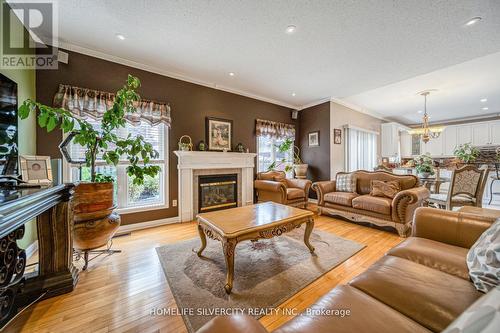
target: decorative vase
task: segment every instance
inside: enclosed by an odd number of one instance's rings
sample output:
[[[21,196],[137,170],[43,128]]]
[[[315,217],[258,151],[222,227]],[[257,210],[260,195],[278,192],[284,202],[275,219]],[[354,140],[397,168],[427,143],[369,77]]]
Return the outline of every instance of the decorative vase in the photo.
[[[112,182],[102,183],[85,183],[81,182],[76,186],[72,201],[73,221],[74,219],[73,233],[74,239],[73,243],[74,249],[80,253],[84,253],[85,264],[83,268],[85,270],[88,264],[88,255],[90,251],[107,245],[116,232],[120,224],[120,216],[112,211],[117,207],[114,204],[114,185]]]
[[[429,178],[431,174],[430,172],[420,172],[419,175],[421,178]]]
[[[297,178],[306,178],[308,166],[308,164],[294,164],[293,166],[296,179]]]

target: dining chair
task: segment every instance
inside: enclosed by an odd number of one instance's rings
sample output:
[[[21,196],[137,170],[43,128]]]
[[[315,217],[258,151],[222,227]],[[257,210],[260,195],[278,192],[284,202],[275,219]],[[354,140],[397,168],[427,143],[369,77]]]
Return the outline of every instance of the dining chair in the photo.
[[[451,178],[451,182],[447,193],[439,193],[431,194],[427,202],[430,204],[442,209],[451,210],[455,207],[470,206],[482,207],[482,201],[484,190],[486,185],[488,169],[483,167],[479,169],[476,166],[470,165],[465,166],[453,171]]]

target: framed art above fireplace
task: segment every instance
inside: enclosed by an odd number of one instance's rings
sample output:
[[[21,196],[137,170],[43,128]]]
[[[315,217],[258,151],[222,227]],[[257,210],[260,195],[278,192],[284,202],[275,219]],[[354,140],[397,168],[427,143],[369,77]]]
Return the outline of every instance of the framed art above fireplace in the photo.
[[[225,119],[210,117],[206,117],[206,140],[209,150],[216,151],[229,151],[232,149],[233,133],[233,121]]]

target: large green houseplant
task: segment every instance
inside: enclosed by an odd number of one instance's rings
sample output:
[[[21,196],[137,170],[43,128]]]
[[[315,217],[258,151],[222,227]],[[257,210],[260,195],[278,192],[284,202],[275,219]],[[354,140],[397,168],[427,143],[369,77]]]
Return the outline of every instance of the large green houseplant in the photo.
[[[466,164],[471,163],[472,163],[479,157],[480,153],[479,149],[472,145],[472,143],[467,143],[459,145],[455,148],[454,153],[455,157],[457,157],[461,162]]]
[[[134,137],[129,134],[127,138],[120,138],[115,133],[117,129],[125,127],[125,115],[136,111],[134,103],[141,98],[136,91],[140,86],[139,78],[129,75],[125,85],[116,94],[113,106],[104,113],[99,129],[95,129],[90,123],[77,117],[67,110],[48,106],[29,99],[23,102],[19,109],[19,118],[26,119],[30,114],[38,111],[38,125],[50,132],[59,127],[65,133],[76,131],[73,141],[85,148],[86,166],[90,168],[91,182],[114,182],[112,177],[101,174],[96,171],[96,164],[99,154],[107,164],[116,166],[121,157],[125,157],[130,164],[127,168],[127,173],[132,179],[134,184],[142,184],[146,176],[154,177],[160,170],[160,166],[150,165],[150,160],[158,156],[158,152],[154,150],[152,145],[144,140],[144,137],[139,135]]]

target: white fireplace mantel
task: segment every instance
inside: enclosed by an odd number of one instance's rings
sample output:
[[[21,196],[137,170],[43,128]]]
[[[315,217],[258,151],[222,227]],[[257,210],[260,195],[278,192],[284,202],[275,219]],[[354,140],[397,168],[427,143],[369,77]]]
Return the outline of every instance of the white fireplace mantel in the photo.
[[[194,189],[194,170],[220,170],[222,174],[225,169],[237,169],[241,170],[241,185],[240,202],[242,206],[246,205],[253,204],[253,184],[255,161],[255,153],[217,152],[185,151],[174,151],[178,158],[178,209],[181,222],[193,220],[195,211],[194,202],[194,195],[197,195]]]

